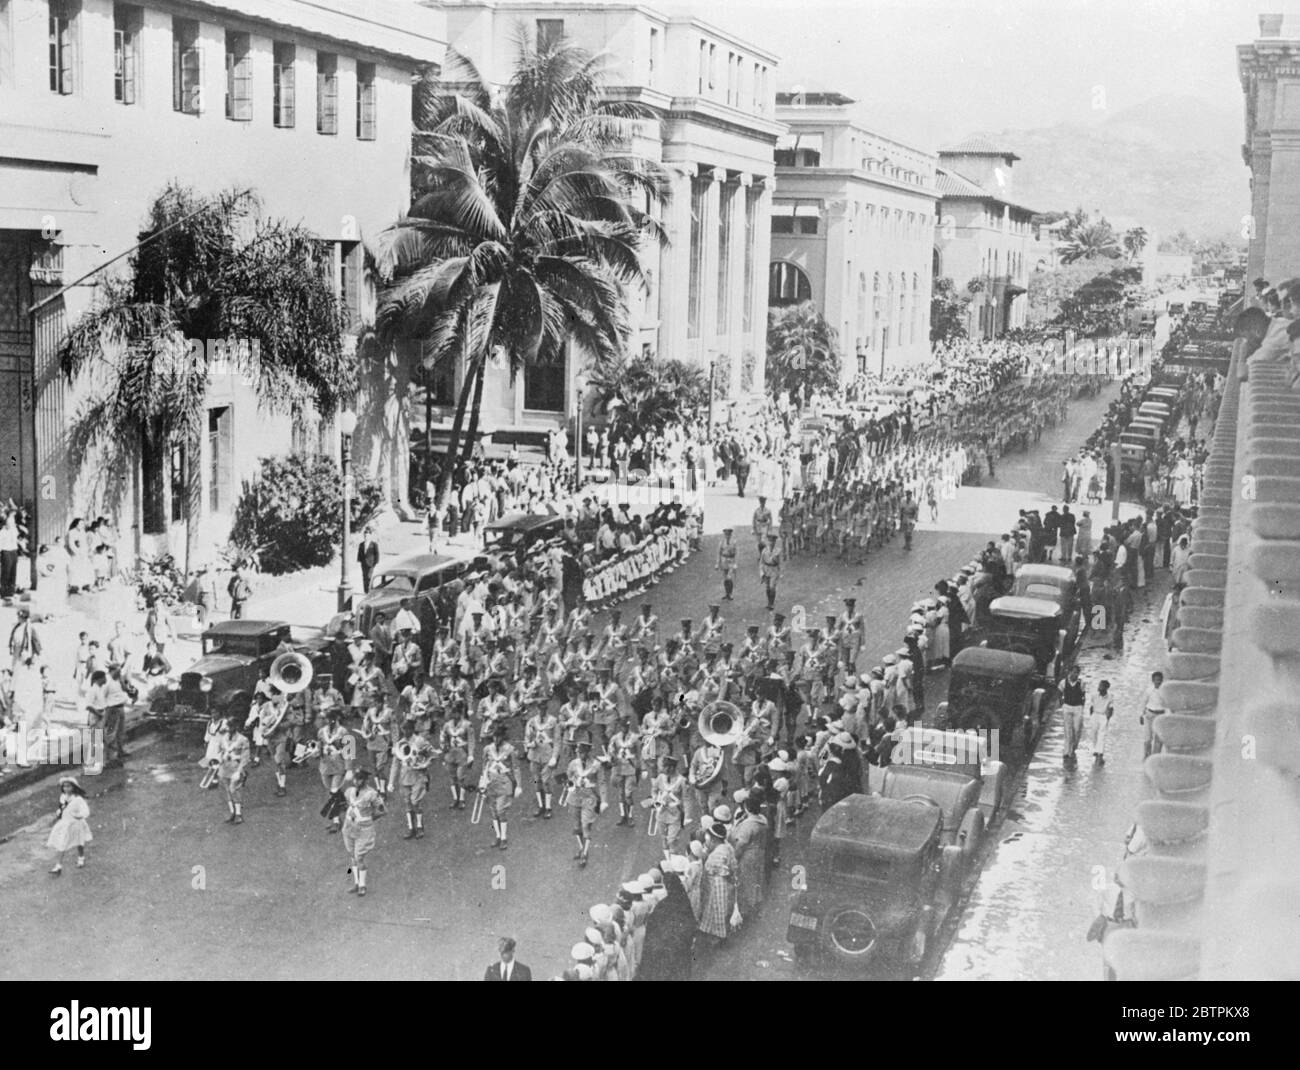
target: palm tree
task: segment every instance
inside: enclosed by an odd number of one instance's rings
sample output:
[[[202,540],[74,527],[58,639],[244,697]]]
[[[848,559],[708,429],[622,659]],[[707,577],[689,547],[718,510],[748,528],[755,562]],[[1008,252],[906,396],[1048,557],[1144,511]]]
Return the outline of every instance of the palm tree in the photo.
[[[1063,245],[1061,257],[1062,263],[1069,264],[1085,259],[1108,258],[1117,258],[1120,254],[1120,244],[1110,224],[1104,220],[1087,223],[1068,232]]]
[[[698,366],[678,360],[659,360],[652,357],[638,356],[629,360],[620,359],[599,363],[589,376],[590,387],[598,409],[602,408],[610,414],[611,427],[628,437],[663,430],[668,424],[708,404],[707,375]]]
[[[838,333],[809,301],[798,305],[771,311],[768,327],[766,377],[768,385],[775,396],[788,389],[795,397],[801,393],[806,401],[814,390],[836,388],[839,383],[841,360],[838,350]]]
[[[204,196],[172,183],[154,201],[131,260],[130,276],[107,279],[94,305],[66,333],[59,348],[60,367],[69,382],[88,375],[93,389],[72,428],[68,452],[78,466],[104,448],[115,456],[117,472],[128,462],[137,476],[144,451],[158,452],[173,444],[184,447],[186,488],[186,568],[196,565],[200,491],[200,437],[206,430],[207,398],[214,362],[223,361],[255,389],[262,405],[281,412],[312,406],[327,414],[355,390],[355,368],[341,349],[342,318],[327,273],[324,248],[304,228],[258,217],[258,199],[248,191]],[[240,343],[219,352],[204,340],[235,339]]]
[[[1130,261],[1138,258],[1143,250],[1147,246],[1149,239],[1147,231],[1141,225],[1127,230],[1123,237],[1123,245],[1128,254]]]
[[[383,342],[423,341],[428,365],[463,363],[464,370],[447,457],[438,486],[438,501],[445,499],[467,417],[466,452],[476,436],[485,364],[498,353],[514,375],[529,364],[562,363],[570,340],[600,363],[621,358],[629,336],[628,291],[645,283],[639,253],[645,243],[667,240],[653,211],[668,199],[668,175],[662,166],[628,151],[638,122],[655,116],[641,104],[600,100],[603,61],[563,39],[535,47],[521,30],[515,74],[502,93],[495,96],[471,62],[449,50],[449,68],[459,76],[451,92],[424,110],[431,127],[416,134],[413,167],[417,194],[408,214],[379,236],[378,261],[383,288],[375,325]]]

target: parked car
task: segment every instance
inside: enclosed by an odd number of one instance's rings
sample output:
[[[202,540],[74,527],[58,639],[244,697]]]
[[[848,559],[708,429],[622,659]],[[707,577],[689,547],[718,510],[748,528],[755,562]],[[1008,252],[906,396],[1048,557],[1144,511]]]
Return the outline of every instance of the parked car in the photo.
[[[852,794],[823,813],[812,830],[807,853],[807,888],[795,899],[786,935],[801,960],[822,952],[842,964],[863,970],[884,955],[894,955],[914,964],[921,962],[932,938],[958,897],[963,874],[961,849],[942,845],[944,815],[938,806],[928,801]]]
[[[982,779],[977,769],[973,776],[962,768],[944,768],[927,764],[891,764],[884,769],[880,791],[882,797],[907,801],[923,800],[939,807],[943,814],[942,841],[943,846],[956,846],[961,850],[963,867],[973,870],[986,828],[986,815],[981,805]]]
[[[421,625],[420,644],[426,654],[435,636],[438,615],[435,599],[445,585],[483,567],[485,562],[482,557],[459,559],[432,553],[417,553],[392,560],[379,566],[372,576],[371,590],[358,601],[354,600],[353,614],[355,627],[368,634],[378,613],[384,613],[390,620],[400,608],[403,599],[415,598],[414,611]]]
[[[1017,731],[1022,731],[1021,757],[1026,758],[1043,723],[1047,704],[1047,691],[1036,678],[1036,663],[1030,655],[985,647],[966,647],[953,658],[947,700],[938,704],[934,721],[938,728],[952,731],[989,733],[998,729],[999,749],[1015,740]]]
[[[990,606],[990,621],[986,631],[986,644],[993,649],[1026,654],[1034,658],[1038,676],[1053,683],[1060,680],[1072,662],[1076,651],[1080,623],[1078,610],[1064,610],[1054,601],[1028,597],[1006,596],[993,601]]]
[[[333,642],[322,635],[305,640],[295,639],[290,624],[280,621],[234,620],[215,623],[201,634],[202,654],[165,693],[154,700],[150,713],[171,720],[206,720],[215,712],[234,717],[242,722],[248,714],[254,689],[264,667],[268,669],[279,655],[291,650],[307,656],[311,661],[314,675],[335,675],[337,664]]]
[[[537,544],[559,539],[563,536],[565,524],[564,517],[548,514],[529,514],[518,512],[508,514],[489,524],[485,530],[486,553],[506,553],[527,556]]]
[[[1074,571],[1064,566],[1045,564],[1027,564],[1022,566],[1016,574],[1011,594],[1015,596],[1041,598],[1055,602],[1064,609],[1070,609],[1078,604]]]
[[[890,771],[910,767],[923,767],[960,775],[978,781],[980,786],[978,802],[986,828],[992,823],[1004,801],[1007,768],[1000,759],[1001,735],[999,728],[958,730],[917,725],[905,729],[896,743],[888,767],[868,766],[868,788],[872,793],[892,794],[884,790]],[[945,819],[945,831],[950,823]]]

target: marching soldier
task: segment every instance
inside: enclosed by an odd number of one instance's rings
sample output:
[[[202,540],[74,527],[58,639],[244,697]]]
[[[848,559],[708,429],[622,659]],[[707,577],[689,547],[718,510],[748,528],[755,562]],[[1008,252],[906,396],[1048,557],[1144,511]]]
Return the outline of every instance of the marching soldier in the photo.
[[[632,641],[639,651],[645,651],[653,653],[658,647],[659,643],[658,628],[658,618],[653,612],[653,606],[649,603],[644,603],[642,607],[641,616],[637,618],[633,626],[632,635]]]
[[[705,653],[716,655],[720,652],[725,626],[725,620],[720,617],[720,604],[711,604],[709,615],[703,620],[698,634],[700,643]]]
[[[601,653],[604,658],[616,666],[621,664],[627,652],[629,639],[627,627],[621,623],[621,611],[617,609],[612,609],[610,615],[610,622],[603,631],[601,641]]]
[[[483,747],[484,766],[480,788],[491,802],[495,837],[494,846],[503,850],[507,848],[507,814],[515,798],[522,794],[522,787],[519,776],[517,751],[507,738],[507,725],[499,724],[495,727],[492,741]]]
[[[608,742],[620,719],[620,711],[623,705],[621,689],[612,676],[613,665],[610,661],[599,665],[597,672],[598,679],[589,695],[593,695],[593,720],[596,734],[594,742],[597,747],[603,747]]]
[[[491,680],[488,685],[488,692],[479,701],[477,711],[479,719],[479,739],[492,739],[498,726],[506,728],[505,720],[510,715],[509,702],[504,689],[504,684],[498,680]]]
[[[639,777],[638,765],[641,736],[633,727],[632,715],[624,713],[620,719],[619,730],[610,738],[608,748],[609,762],[609,784],[611,793],[618,798],[620,813],[619,826],[633,826],[633,793]]]
[[[465,809],[465,774],[474,761],[474,737],[473,728],[464,703],[456,703],[449,719],[442,727],[439,743],[449,775],[452,798],[451,809]]]
[[[390,775],[389,788],[391,793],[395,780],[400,787],[406,807],[407,839],[420,838],[424,836],[422,803],[428,791],[430,780],[428,766],[433,756],[433,750],[425,736],[417,731],[415,722],[408,720],[401,725],[401,738],[394,749],[395,759]]]
[[[379,708],[367,711],[361,729],[361,736],[366,739],[366,748],[371,760],[374,774],[373,788],[382,792],[382,785],[386,785],[390,752],[393,711],[386,700]]]
[[[591,742],[585,738],[576,741],[577,756],[567,765],[566,774],[570,790],[568,802],[574,814],[574,833],[578,843],[578,851],[574,858],[583,869],[587,865],[591,834],[600,806],[599,791],[600,763],[591,756]]]
[[[341,829],[342,793],[343,780],[354,744],[351,735],[339,722],[339,711],[331,708],[326,715],[326,722],[318,731],[317,735],[320,745],[318,769],[322,785],[327,792],[328,798],[324,814],[330,821],[327,831],[334,834]]]
[[[434,715],[440,704],[440,698],[435,687],[427,678],[423,671],[417,670],[414,674],[412,681],[400,694],[398,706],[403,722],[409,721],[414,723],[417,731],[427,738],[433,729]]]
[[[559,721],[545,704],[539,704],[528,720],[525,729],[525,748],[532,775],[537,805],[535,816],[549,819],[552,815],[551,801],[554,772],[558,757],[558,739]]]
[[[839,619],[840,650],[842,658],[854,672],[863,641],[864,621],[862,615],[856,611],[856,600],[851,597],[844,599],[846,609]]]
[[[281,797],[287,794],[287,770],[292,761],[305,716],[300,705],[296,710],[293,704],[271,699],[263,702],[259,717],[264,742],[269,752],[274,766],[276,783],[275,796]],[[276,712],[282,708],[283,712],[275,722]]]
[[[767,506],[767,498],[759,496],[758,505],[752,516],[752,530],[757,542],[757,552],[760,562],[767,537],[773,531],[773,519],[771,511]]]
[[[422,670],[424,666],[423,655],[411,629],[403,629],[399,634],[398,641],[394,644],[391,663],[391,678],[396,689],[400,692],[411,682],[415,673]]]
[[[686,824],[692,824],[702,818],[707,818],[721,801],[726,789],[722,774],[725,758],[722,748],[705,741],[695,749],[690,759],[688,779],[688,790],[685,796]]]
[[[898,508],[899,519],[905,542],[905,549],[910,550],[912,547],[913,535],[919,516],[919,505],[914,499],[912,491],[908,489],[904,500]]]
[[[344,790],[347,807],[342,836],[342,842],[352,861],[351,872],[353,884],[349,891],[363,898],[366,894],[366,858],[376,843],[374,819],[384,815],[385,809],[382,798],[369,771],[359,768],[353,775],[353,785]]]
[[[754,771],[762,756],[762,752],[770,742],[777,712],[775,703],[768,699],[754,698],[751,707],[751,719],[746,723],[744,733],[735,745],[733,762],[742,787],[747,789],[754,776]]]
[[[737,570],[738,547],[733,540],[733,528],[725,528],[723,534],[723,540],[719,547],[718,555],[717,568],[723,574],[724,598],[729,601],[733,599],[734,584]]]
[[[774,609],[776,595],[781,573],[781,554],[778,548],[777,537],[773,534],[768,534],[768,546],[763,551],[760,560],[760,575],[765,588],[767,600],[767,607],[769,611]]]
[[[665,856],[673,855],[683,828],[683,803],[687,781],[678,771],[678,759],[671,754],[661,759],[662,772],[654,778],[651,805],[658,810],[658,830]]]
[[[242,726],[233,719],[227,721],[229,728],[228,735],[222,745],[218,775],[231,813],[226,822],[233,824],[243,823],[242,810],[242,790],[251,758],[250,744]]]
[[[570,699],[562,704],[559,713],[562,734],[560,747],[561,761],[567,766],[573,755],[578,732],[582,731],[589,740],[591,720],[591,711],[587,703],[583,688],[575,683],[569,690]]]
[[[781,662],[792,650],[791,628],[786,624],[786,616],[781,613],[775,613],[771,624],[764,639],[764,645],[767,658]]]

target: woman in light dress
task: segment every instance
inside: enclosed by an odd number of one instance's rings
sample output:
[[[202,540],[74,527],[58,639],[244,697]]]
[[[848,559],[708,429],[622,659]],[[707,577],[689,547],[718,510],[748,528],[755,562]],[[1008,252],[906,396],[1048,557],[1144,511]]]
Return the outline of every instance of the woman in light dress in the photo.
[[[71,594],[90,590],[94,583],[95,579],[82,518],[78,517],[72,521],[66,536],[65,545],[68,557],[67,571],[68,589]]]
[[[60,616],[67,612],[68,581],[67,564],[69,560],[67,553],[57,547],[54,551],[47,544],[41,544],[38,551],[37,564],[37,589],[34,596],[35,604],[39,612],[47,618]]]
[[[85,847],[93,838],[88,822],[90,812],[83,790],[75,777],[68,776],[60,779],[60,798],[57,818],[45,845],[56,853],[55,864],[50,871],[51,875],[61,876],[63,855],[70,849],[75,848],[77,852],[77,868],[83,868],[85,864]]]
[[[1179,505],[1185,506],[1190,504],[1192,499],[1192,490],[1193,476],[1192,467],[1184,456],[1176,465],[1173,472],[1173,490],[1174,496]]]

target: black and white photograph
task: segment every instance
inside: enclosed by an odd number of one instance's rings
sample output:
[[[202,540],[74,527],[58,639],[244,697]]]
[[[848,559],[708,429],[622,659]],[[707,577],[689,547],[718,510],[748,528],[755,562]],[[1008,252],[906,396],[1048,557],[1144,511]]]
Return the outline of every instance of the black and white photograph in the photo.
[[[40,1038],[136,1041],[176,1014],[128,981],[1229,982],[1300,980],[1300,13],[1234,0],[0,0],[0,634],[0,980],[113,982],[135,1017],[58,996]],[[1196,997],[1110,985],[1074,1013],[1080,1051],[1155,1042],[1248,1046],[1254,988]]]

